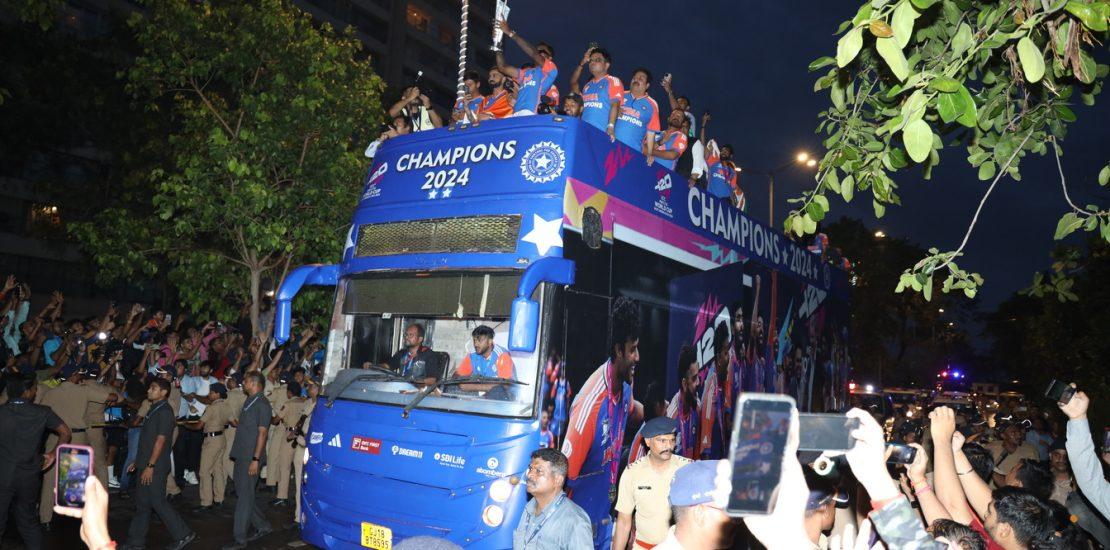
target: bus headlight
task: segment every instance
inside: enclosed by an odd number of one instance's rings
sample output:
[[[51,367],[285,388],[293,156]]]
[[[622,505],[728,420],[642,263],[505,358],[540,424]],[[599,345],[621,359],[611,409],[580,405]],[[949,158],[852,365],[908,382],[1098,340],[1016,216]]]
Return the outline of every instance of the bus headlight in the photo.
[[[482,517],[483,522],[488,526],[493,527],[498,527],[503,522],[504,516],[504,511],[499,506],[493,505],[489,505],[483,510]]]
[[[510,497],[512,491],[512,487],[508,480],[501,478],[503,479],[498,479],[492,483],[489,489],[489,496],[494,502],[503,503]]]

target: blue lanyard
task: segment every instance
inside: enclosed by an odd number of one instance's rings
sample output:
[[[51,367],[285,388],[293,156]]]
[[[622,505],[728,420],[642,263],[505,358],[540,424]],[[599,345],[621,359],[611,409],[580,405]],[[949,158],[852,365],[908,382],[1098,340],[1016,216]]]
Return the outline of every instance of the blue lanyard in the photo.
[[[524,545],[526,546],[532,542],[542,529],[546,523],[555,513],[560,505],[562,504],[566,497],[566,493],[561,493],[559,497],[555,503],[551,505],[550,509],[545,512],[547,512],[534,531],[527,538]]]
[[[241,412],[246,412],[261,396],[261,392],[251,397],[251,399],[247,402]]]
[[[151,418],[153,414],[161,408],[166,405],[167,401],[164,400],[155,406],[148,412],[146,417],[147,419]],[[145,419],[144,422],[145,425]]]

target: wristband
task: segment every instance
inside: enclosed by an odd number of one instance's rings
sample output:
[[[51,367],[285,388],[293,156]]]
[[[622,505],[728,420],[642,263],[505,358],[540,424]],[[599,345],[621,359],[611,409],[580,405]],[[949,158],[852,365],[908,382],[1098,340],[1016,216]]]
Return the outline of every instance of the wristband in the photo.
[[[155,466],[153,463],[151,463],[147,465],[146,468],[152,469],[156,467]]]
[[[259,457],[252,457],[252,462],[256,462],[260,460]]]
[[[611,128],[609,129],[615,128],[615,124],[613,123],[609,123],[607,126],[607,128]]]
[[[919,488],[915,486],[913,491],[915,495],[919,495],[926,492],[932,491],[932,489],[930,485],[926,484],[924,484],[924,486]]]
[[[109,542],[103,545],[98,547],[93,550],[107,550],[114,549],[118,546],[117,545],[116,541],[109,541]]]
[[[959,476],[963,476],[971,473],[975,471],[974,470],[973,468],[963,472],[957,472],[958,477]]]
[[[929,486],[929,482],[925,479],[923,479],[919,481],[912,481],[911,479],[911,486],[915,488],[916,488],[920,485],[925,486]]]

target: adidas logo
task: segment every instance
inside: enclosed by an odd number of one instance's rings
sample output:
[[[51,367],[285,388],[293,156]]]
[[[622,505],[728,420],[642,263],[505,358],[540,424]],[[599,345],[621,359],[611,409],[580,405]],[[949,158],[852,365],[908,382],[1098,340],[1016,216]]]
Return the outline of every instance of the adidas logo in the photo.
[[[338,432],[333,438],[329,440],[328,445],[329,446],[338,448],[342,448],[341,438]]]

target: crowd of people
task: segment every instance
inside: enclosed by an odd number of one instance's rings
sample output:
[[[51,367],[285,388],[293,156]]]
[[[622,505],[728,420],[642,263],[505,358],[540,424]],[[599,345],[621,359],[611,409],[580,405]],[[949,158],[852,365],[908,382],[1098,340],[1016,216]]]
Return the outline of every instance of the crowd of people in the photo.
[[[234,549],[269,533],[270,526],[254,506],[255,481],[264,477],[263,491],[273,492],[272,507],[286,507],[291,518],[299,517],[299,488],[308,422],[318,394],[322,344],[311,327],[304,327],[297,337],[279,348],[268,335],[273,312],[263,311],[262,330],[252,335],[246,307],[237,326],[201,321],[133,305],[125,313],[112,302],[103,315],[89,318],[67,318],[65,296],[55,291],[43,309],[31,316],[31,287],[9,275],[0,289],[0,327],[3,333],[0,408],[0,537],[11,513],[27,548],[41,548],[42,532],[52,528],[56,508],[54,448],[62,443],[92,448],[92,475],[99,487],[136,504],[126,545],[143,548],[151,513],[157,513],[181,549],[196,537],[174,509],[181,506],[181,486],[196,485],[200,495],[194,511],[203,514],[222,508],[230,484],[237,495]]]
[[[576,66],[565,88],[569,93],[562,95],[556,82],[559,73],[553,47],[544,41],[533,45],[502,20],[496,23],[526,56],[526,61],[519,66],[509,65],[500,46],[495,45],[496,65],[488,68],[485,79],[475,70],[465,71],[463,79],[465,93],[456,102],[447,118],[442,117],[418,83],[405,88],[399,100],[389,108],[389,127],[366,152],[372,157],[378,144],[393,137],[454,124],[479,124],[483,121],[518,116],[553,114],[576,118],[608,134],[611,140],[622,143],[644,155],[647,163],[674,170],[686,178],[690,186],[697,186],[743,210],[747,202],[739,183],[740,168],[733,162],[733,147],[706,137],[711,118],[707,110],[702,116],[700,133],[689,96],[674,93],[672,75],[664,75],[659,83],[666,95],[666,108],[662,108],[649,92],[655,77],[648,68],[634,68],[628,75],[628,85],[611,73],[613,58],[608,50],[592,44]]]

